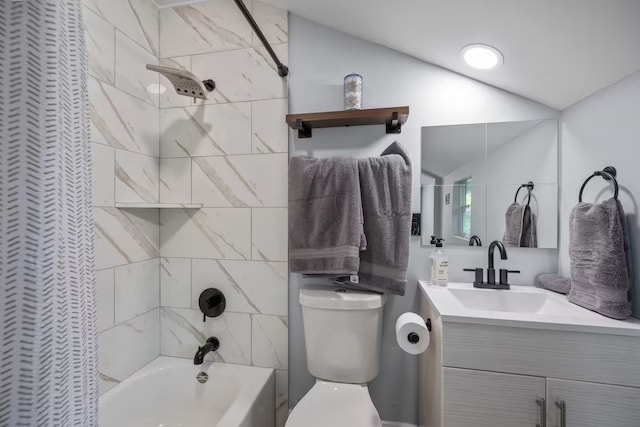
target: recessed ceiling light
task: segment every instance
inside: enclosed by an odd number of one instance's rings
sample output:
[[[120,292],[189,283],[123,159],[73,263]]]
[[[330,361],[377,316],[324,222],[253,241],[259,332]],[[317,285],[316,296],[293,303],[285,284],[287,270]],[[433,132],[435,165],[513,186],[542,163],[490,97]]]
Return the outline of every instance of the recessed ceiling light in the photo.
[[[494,69],[500,67],[503,62],[503,56],[497,49],[491,46],[483,44],[472,44],[464,47],[461,52],[464,61],[470,66],[477,69],[486,70]]]

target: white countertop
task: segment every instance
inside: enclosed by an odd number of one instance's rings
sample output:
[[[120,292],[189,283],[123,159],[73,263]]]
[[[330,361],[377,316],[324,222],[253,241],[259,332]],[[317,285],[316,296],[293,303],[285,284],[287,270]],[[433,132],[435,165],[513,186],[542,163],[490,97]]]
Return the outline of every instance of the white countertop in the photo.
[[[471,283],[449,283],[447,287],[433,286],[423,281],[418,282],[423,293],[430,301],[444,322],[453,322],[539,329],[583,332],[633,336],[640,337],[640,320],[636,319],[624,320],[615,320],[585,309],[569,302],[566,296],[531,286],[511,286],[510,290],[475,289]],[[535,299],[542,302],[540,308],[530,313],[492,310],[480,310],[467,308],[451,291],[457,289],[478,291],[478,299],[482,298],[481,292],[495,292],[518,293],[526,295],[511,295],[514,297]],[[543,294],[538,297],[530,294]]]

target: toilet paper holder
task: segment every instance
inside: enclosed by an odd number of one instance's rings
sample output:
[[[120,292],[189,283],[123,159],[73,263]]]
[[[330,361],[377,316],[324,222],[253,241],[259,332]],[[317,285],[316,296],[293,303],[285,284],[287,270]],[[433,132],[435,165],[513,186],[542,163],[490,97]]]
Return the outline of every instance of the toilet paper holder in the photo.
[[[413,332],[412,332],[408,334],[407,339],[411,344],[416,344],[418,343],[420,339],[419,335]],[[431,319],[427,318],[425,322],[428,331],[431,332],[432,328]]]

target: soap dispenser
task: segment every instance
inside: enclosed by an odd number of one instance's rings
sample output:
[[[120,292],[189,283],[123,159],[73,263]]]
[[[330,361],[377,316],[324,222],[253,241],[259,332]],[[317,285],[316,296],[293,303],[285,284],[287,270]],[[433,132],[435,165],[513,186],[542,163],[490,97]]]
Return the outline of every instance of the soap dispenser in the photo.
[[[437,238],[436,241],[435,248],[430,257],[431,270],[430,273],[430,281],[432,285],[441,286],[447,286],[448,282],[448,259],[443,249],[442,238]]]

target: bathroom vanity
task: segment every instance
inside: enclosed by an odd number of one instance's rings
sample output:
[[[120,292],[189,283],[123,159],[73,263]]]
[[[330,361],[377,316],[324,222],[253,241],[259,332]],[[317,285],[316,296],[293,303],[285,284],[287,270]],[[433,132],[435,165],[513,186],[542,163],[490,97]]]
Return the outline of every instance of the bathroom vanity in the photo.
[[[511,290],[502,291],[473,288],[472,284],[452,283],[446,288],[435,287],[420,281],[421,295],[420,314],[424,319],[431,318],[431,344],[419,361],[419,426],[424,427],[512,427],[516,426],[563,427],[640,427],[640,320],[618,321],[604,317],[569,303],[564,296],[529,286],[512,286]]]

